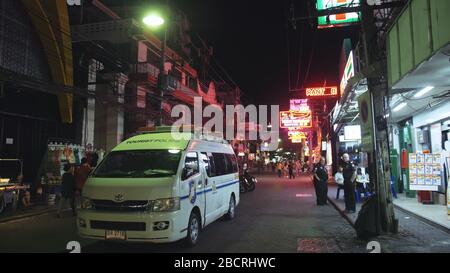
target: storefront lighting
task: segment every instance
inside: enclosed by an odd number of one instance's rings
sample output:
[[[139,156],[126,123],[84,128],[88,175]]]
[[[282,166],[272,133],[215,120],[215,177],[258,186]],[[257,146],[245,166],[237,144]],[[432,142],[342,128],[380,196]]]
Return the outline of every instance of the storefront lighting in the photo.
[[[393,109],[394,112],[398,112],[403,109],[403,108],[407,106],[407,104],[408,103],[404,102],[400,104]]]
[[[430,91],[434,89],[434,87],[433,86],[429,86],[427,87],[426,87],[421,90],[414,95],[415,98],[419,98],[421,97]]]
[[[181,150],[171,149],[167,151],[170,153],[173,154],[178,154],[180,151]]]

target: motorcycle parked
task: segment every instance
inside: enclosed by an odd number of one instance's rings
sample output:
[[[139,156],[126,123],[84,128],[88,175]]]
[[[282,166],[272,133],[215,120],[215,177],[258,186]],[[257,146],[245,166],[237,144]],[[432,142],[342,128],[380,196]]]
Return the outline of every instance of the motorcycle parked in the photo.
[[[244,173],[240,175],[239,180],[240,178],[240,191],[241,193],[250,192],[254,191],[256,186],[257,180],[257,179],[249,174],[247,170],[244,170]]]

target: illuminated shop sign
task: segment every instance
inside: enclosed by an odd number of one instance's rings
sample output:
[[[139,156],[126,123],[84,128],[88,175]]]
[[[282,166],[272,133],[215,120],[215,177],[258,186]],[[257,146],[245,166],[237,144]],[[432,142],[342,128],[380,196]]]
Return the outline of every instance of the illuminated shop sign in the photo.
[[[291,110],[289,111],[281,111],[280,114],[280,128],[311,128],[312,126],[312,118],[311,111],[295,111]]]
[[[292,143],[302,143],[304,139],[305,141],[307,138],[307,136],[305,132],[300,131],[296,129],[293,130],[289,129],[288,135],[289,137],[289,141],[290,139]]]
[[[290,102],[290,110],[297,111],[305,112],[309,112],[310,110],[310,109],[308,105],[308,100],[306,99],[291,99]]]
[[[334,87],[322,87],[306,88],[306,96],[310,98],[315,98],[332,97],[336,97],[338,94],[338,87],[336,86],[332,86]]]
[[[359,22],[360,14],[359,12],[350,12],[352,13],[335,14],[327,16],[319,16],[318,21],[318,28],[327,28],[345,26]],[[340,7],[357,7],[361,4],[359,0],[317,0],[317,10],[322,11]]]
[[[353,77],[355,76],[354,56],[353,51],[351,51],[348,58],[345,68],[342,80],[341,81],[340,89],[341,97],[343,96],[344,92],[349,80]]]

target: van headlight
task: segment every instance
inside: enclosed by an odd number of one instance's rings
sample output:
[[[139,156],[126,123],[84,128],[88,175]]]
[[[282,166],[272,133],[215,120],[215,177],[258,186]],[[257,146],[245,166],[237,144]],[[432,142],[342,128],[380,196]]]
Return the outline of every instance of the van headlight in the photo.
[[[151,210],[151,211],[156,212],[164,212],[175,211],[180,210],[180,198],[179,197],[175,198],[160,199],[152,201]]]
[[[91,199],[84,197],[82,197],[81,200],[81,208],[84,209],[92,209],[93,207],[91,200]]]

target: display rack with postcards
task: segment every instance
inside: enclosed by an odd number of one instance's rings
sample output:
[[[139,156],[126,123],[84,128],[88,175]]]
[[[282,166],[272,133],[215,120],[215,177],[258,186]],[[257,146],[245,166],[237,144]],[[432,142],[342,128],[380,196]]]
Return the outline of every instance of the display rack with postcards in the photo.
[[[410,185],[410,190],[425,191],[439,191],[439,187],[442,187],[442,173],[441,158],[441,154],[432,154],[414,153],[410,153],[409,156],[409,163]]]

